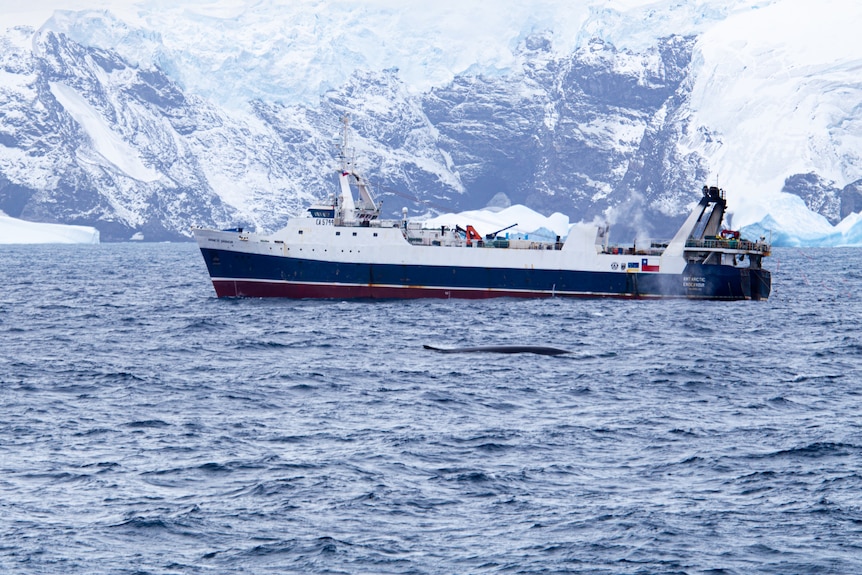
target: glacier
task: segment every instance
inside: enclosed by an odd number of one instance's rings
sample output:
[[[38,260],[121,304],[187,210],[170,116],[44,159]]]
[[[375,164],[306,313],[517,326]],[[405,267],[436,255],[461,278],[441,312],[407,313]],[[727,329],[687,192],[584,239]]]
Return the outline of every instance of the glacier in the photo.
[[[357,149],[392,209],[413,197],[412,213],[482,207],[498,193],[540,212],[588,221],[600,217],[624,223],[662,221],[660,233],[679,221],[705,182],[726,189],[732,225],[759,236],[771,234],[776,245],[859,245],[858,212],[862,207],[862,81],[856,72],[862,63],[862,45],[853,39],[862,19],[862,5],[854,0],[561,0],[503,1],[492,10],[477,0],[445,0],[421,6],[391,0],[286,2],[279,0],[36,0],[4,10],[6,57],[0,61],[0,208],[29,219],[93,223],[110,239],[183,239],[191,225],[236,223],[272,230],[327,188],[326,172],[340,114],[351,113],[358,133]]]

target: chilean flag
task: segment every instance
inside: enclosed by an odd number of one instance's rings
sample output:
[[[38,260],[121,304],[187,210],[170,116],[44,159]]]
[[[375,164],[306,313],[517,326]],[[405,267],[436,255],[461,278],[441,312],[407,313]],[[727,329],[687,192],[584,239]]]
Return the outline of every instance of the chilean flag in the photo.
[[[641,270],[645,272],[660,272],[660,265],[650,265],[647,258],[643,258],[641,261]]]

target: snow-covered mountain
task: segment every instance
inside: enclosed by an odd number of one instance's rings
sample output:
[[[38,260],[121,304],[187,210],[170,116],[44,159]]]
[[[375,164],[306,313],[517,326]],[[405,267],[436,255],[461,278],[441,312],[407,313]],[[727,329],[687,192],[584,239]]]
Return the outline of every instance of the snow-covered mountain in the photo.
[[[9,12],[0,41],[0,210],[27,220],[96,226],[105,240],[188,238],[191,225],[241,225],[271,230],[331,190],[341,118],[350,115],[357,161],[393,215],[407,205],[412,215],[521,204],[548,215],[559,211],[573,220],[610,219],[617,239],[638,234],[670,236],[705,182],[726,187],[734,226],[776,231],[775,237],[790,244],[854,243],[856,212],[862,210],[862,156],[859,150],[862,116],[862,46],[854,41],[862,10],[856,0],[735,0],[582,0],[487,3],[445,0],[421,8],[392,0],[281,2],[277,0],[135,0],[105,3],[111,8]],[[76,0],[79,9],[102,0]]]

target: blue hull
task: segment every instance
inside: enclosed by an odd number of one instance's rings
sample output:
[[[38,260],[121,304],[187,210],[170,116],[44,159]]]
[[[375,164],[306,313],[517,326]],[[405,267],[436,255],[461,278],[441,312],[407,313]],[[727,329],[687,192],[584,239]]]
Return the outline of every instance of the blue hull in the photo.
[[[547,297],[561,296],[584,297],[657,298],[661,297],[734,300],[747,299],[768,299],[771,287],[770,271],[717,265],[689,264],[682,274],[636,273],[442,266],[338,263],[201,248],[218,297],[235,297],[337,298],[432,298]]]

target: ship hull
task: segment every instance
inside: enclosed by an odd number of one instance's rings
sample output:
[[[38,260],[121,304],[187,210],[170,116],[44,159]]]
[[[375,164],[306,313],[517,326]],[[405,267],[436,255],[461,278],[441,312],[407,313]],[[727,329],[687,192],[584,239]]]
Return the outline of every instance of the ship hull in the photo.
[[[478,299],[501,297],[539,298],[546,297],[680,298],[734,300],[752,299],[760,300],[769,298],[771,278],[767,270],[718,265],[688,264],[681,273],[631,272],[625,273],[596,271],[444,265],[416,265],[330,261],[233,251],[202,247],[201,251],[208,268],[216,294],[220,297],[371,299],[451,298]]]

